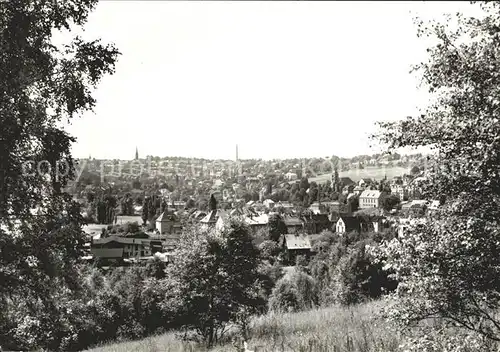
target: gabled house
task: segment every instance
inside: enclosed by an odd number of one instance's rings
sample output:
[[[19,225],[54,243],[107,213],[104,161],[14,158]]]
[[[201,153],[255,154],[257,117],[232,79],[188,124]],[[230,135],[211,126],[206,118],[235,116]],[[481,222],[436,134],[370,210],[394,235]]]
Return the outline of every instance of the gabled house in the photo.
[[[360,220],[356,217],[352,216],[340,216],[340,217],[337,222],[335,227],[336,233],[340,234],[349,233],[347,232],[358,231],[358,233],[361,229],[361,224]]]
[[[200,221],[201,224],[207,226],[211,227],[215,225],[217,221],[223,212],[220,210],[212,210],[203,218]]]
[[[169,211],[164,211],[156,220],[156,230],[161,234],[174,234],[182,232],[182,227],[177,217],[172,213],[167,212]]]

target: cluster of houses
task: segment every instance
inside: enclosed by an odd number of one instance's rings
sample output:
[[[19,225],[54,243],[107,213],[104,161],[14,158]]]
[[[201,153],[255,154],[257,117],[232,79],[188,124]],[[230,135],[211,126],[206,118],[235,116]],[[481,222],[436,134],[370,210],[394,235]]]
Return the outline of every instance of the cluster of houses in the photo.
[[[121,237],[116,235],[92,240],[90,249],[93,257],[109,260],[121,260],[132,263],[150,259],[159,253],[164,261],[169,261],[175,254],[175,250],[179,242],[182,230],[181,220],[172,212],[166,211],[156,219],[156,231],[147,238],[137,238]],[[312,253],[311,239],[325,230],[335,232],[340,235],[352,231],[361,231],[371,229],[379,230],[383,227],[379,225],[381,218],[374,222],[370,227],[363,224],[359,218],[352,216],[339,214],[335,212],[325,212],[325,207],[321,204],[315,203],[310,206],[310,211],[300,214],[289,213],[280,215],[287,232],[282,237],[280,242],[287,260],[292,261],[295,256],[300,253]],[[191,214],[189,220],[199,223],[202,228],[208,229],[212,228],[220,232],[231,217],[240,217],[247,225],[253,235],[257,234],[268,227],[270,218],[276,212],[260,212],[249,205],[244,207],[224,211],[219,209],[206,212],[196,211]]]
[[[407,225],[405,219],[420,217],[427,212],[435,210],[439,207],[439,201],[407,200],[409,196],[418,193],[418,178],[397,177],[386,183],[390,185],[391,193],[397,195],[402,201],[396,217],[392,214],[390,222],[382,209],[382,198],[388,195],[377,189],[375,181],[365,178],[356,183],[349,178],[343,177],[332,181],[339,191],[349,198],[355,196],[359,197],[359,210],[371,210],[369,219],[345,211],[339,201],[317,202],[311,204],[307,211],[297,211],[292,203],[284,201],[275,202],[270,199],[233,204],[232,208],[227,210],[219,209],[208,211],[193,210],[189,212],[183,210],[186,202],[174,201],[155,221],[155,231],[144,238],[133,238],[114,235],[108,237],[93,239],[90,248],[93,258],[120,259],[126,262],[135,262],[148,259],[156,255],[167,261],[174,257],[185,222],[197,223],[202,227],[207,229],[212,228],[218,231],[222,230],[230,217],[239,217],[247,224],[252,234],[256,235],[269,226],[270,217],[279,213],[286,227],[286,232],[280,240],[285,258],[292,263],[298,254],[312,254],[312,245],[314,237],[326,230],[340,235],[354,231],[365,231],[382,232],[395,223],[401,236]],[[291,172],[287,177],[291,182],[298,182]]]

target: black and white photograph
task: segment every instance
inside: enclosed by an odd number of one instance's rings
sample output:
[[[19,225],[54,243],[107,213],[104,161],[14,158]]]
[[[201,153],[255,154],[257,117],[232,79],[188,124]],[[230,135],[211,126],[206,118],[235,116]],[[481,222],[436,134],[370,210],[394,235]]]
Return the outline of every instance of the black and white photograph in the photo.
[[[306,1],[0,0],[0,351],[121,352],[500,352],[500,1]]]

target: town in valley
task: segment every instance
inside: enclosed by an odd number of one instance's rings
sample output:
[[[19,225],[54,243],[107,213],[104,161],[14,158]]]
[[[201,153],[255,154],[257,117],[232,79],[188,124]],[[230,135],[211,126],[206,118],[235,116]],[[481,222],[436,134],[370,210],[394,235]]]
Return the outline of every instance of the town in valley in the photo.
[[[155,259],[167,262],[175,259],[175,253],[184,229],[194,226],[219,231],[231,217],[238,217],[247,224],[257,246],[268,238],[270,226],[279,228],[278,240],[280,251],[277,257],[284,265],[295,266],[297,261],[314,255],[315,242],[325,231],[340,236],[349,232],[390,232],[402,236],[407,223],[439,208],[440,200],[423,198],[421,190],[429,157],[421,154],[401,155],[395,153],[387,155],[365,155],[347,159],[338,157],[280,160],[239,160],[237,145],[235,160],[213,160],[182,158],[139,157],[138,148],[132,160],[98,160],[91,158],[79,160],[79,178],[71,183],[68,189],[82,205],[83,215],[88,223],[84,228],[89,237],[86,255],[83,259],[106,267],[110,265],[130,265]]]

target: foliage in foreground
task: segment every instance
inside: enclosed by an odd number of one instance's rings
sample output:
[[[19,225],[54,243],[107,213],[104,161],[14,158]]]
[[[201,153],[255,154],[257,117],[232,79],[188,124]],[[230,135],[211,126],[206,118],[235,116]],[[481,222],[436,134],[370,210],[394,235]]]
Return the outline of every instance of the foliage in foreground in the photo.
[[[376,248],[385,238],[392,238],[393,234],[389,232],[383,235],[378,233],[366,233],[352,232],[340,236],[325,231],[314,243],[314,249],[317,253],[310,263],[307,269],[316,282],[318,295],[318,303],[323,306],[334,304],[350,305],[381,297],[385,293],[393,291],[397,287],[397,282],[389,278],[390,272],[384,271],[381,264],[377,262],[370,252],[370,248]]]
[[[399,123],[382,123],[383,130],[379,138],[391,148],[429,146],[435,151],[437,161],[426,170],[427,183],[423,185],[423,195],[430,199],[446,199],[445,204],[439,212],[430,216],[423,223],[412,225],[403,238],[395,239],[382,247],[379,253],[387,268],[393,270],[400,284],[396,293],[401,302],[388,311],[402,326],[413,326],[420,321],[436,317],[443,318],[450,323],[479,333],[492,340],[500,341],[500,318],[497,313],[500,307],[500,222],[500,109],[499,86],[500,40],[500,4],[496,2],[481,2],[477,5],[483,10],[481,15],[474,18],[458,14],[445,23],[419,24],[419,35],[435,37],[437,44],[428,50],[429,60],[417,67],[422,74],[423,83],[435,97],[423,115],[416,118],[410,117]]]
[[[177,313],[181,318],[180,322],[185,332],[185,338],[192,330],[206,345],[211,346],[222,338],[231,324],[236,324],[245,330],[250,316],[265,311],[266,300],[263,294],[265,288],[263,278],[259,271],[260,258],[258,250],[253,243],[247,226],[235,219],[230,219],[230,223],[222,232],[194,233],[190,236],[184,236],[176,261],[168,269],[169,274],[167,283],[171,289],[172,299],[164,302],[168,305],[175,305]]]
[[[77,300],[82,284],[78,272],[78,258],[83,255],[84,235],[80,228],[83,222],[78,204],[63,190],[74,175],[74,161],[69,150],[74,139],[61,128],[61,123],[93,107],[95,103],[92,92],[104,74],[113,73],[118,51],[112,46],[104,45],[98,41],[85,42],[78,37],[60,49],[51,44],[53,31],[83,26],[97,2],[93,0],[57,1],[39,2],[41,1],[3,1],[0,7],[0,46],[1,50],[0,85],[0,218],[0,339],[6,348],[30,349],[42,347],[53,350],[70,344],[74,333],[70,327],[76,324],[85,325],[80,319],[80,311],[90,309]]]
[[[347,307],[337,306],[295,313],[271,313],[252,319],[249,328],[248,344],[250,349],[259,352],[287,352],[291,351],[324,352],[340,351],[353,352],[409,352],[418,351],[441,352],[494,352],[498,346],[483,339],[478,335],[454,328],[445,329],[438,321],[426,326],[422,333],[416,330],[408,332],[404,335],[377,314],[385,303],[380,301]],[[169,333],[144,340],[104,346],[90,350],[92,352],[111,352],[128,351],[145,352],[168,351],[207,351],[207,347],[191,342],[187,342],[177,338],[175,333]],[[223,352],[238,351],[237,347],[241,347],[241,342],[236,342],[241,336],[232,334],[219,346],[215,347],[209,351]]]

